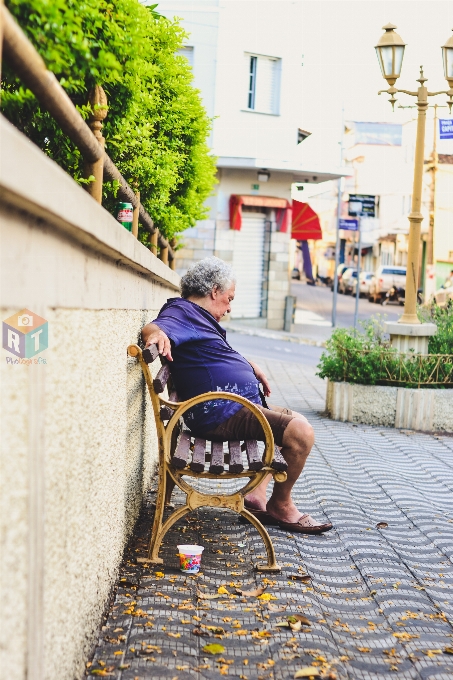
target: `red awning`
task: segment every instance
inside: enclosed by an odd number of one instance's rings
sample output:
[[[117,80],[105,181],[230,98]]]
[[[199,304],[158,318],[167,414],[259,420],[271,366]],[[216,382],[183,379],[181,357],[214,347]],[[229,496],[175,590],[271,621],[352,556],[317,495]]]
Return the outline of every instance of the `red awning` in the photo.
[[[292,228],[291,237],[297,240],[305,240],[312,239],[317,240],[322,239],[322,231],[318,215],[316,213],[308,204],[293,200],[292,209]]]
[[[276,209],[276,219],[279,231],[286,232],[290,221],[291,209],[291,205],[286,199],[282,198],[264,196],[250,195],[230,195],[230,228],[234,230],[240,230],[242,225],[242,205],[271,208]]]

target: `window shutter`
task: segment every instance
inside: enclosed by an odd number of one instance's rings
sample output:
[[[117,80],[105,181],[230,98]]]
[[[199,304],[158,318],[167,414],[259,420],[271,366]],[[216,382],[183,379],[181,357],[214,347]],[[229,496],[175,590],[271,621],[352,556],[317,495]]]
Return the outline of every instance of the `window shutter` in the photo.
[[[265,113],[277,113],[276,106],[277,63],[277,60],[262,56],[258,57],[256,81],[256,89],[255,110]]]

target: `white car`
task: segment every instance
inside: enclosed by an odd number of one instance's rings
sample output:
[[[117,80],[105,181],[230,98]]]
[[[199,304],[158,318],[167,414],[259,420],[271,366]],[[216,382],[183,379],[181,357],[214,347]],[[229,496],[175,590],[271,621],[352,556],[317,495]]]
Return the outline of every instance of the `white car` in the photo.
[[[367,297],[369,293],[370,289],[370,283],[373,276],[372,272],[362,271],[359,276],[360,280],[359,297]],[[356,294],[357,281],[355,278],[352,284],[352,295],[355,296]]]
[[[405,289],[406,275],[406,268],[404,267],[391,265],[387,265],[383,266],[380,266],[370,280],[369,289],[369,301],[379,303],[384,297],[387,292],[393,287]]]
[[[449,300],[453,300],[453,281],[449,278],[441,288],[436,291],[433,298],[435,303],[440,306],[444,306],[447,305]]]

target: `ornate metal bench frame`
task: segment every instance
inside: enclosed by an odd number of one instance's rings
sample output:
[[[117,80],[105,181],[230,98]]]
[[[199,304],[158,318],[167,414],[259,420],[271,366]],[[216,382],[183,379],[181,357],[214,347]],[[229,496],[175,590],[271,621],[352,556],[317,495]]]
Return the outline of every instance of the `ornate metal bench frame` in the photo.
[[[256,564],[256,570],[263,572],[279,572],[282,568],[276,563],[275,551],[268,532],[258,519],[244,507],[244,497],[258,486],[268,474],[272,474],[276,483],[285,481],[287,465],[274,441],[272,432],[268,422],[256,405],[241,396],[226,392],[208,392],[183,402],[175,401],[176,393],[172,391],[169,364],[161,356],[162,366],[154,380],[149,366],[159,355],[157,347],[153,345],[142,351],[138,345],[129,345],[128,350],[129,356],[137,358],[141,366],[152,402],[159,446],[158,485],[154,520],[147,559],[139,557],[139,561],[152,564],[162,564],[163,560],[158,555],[164,537],[173,524],[198,507],[219,507],[235,511],[248,520],[259,532],[265,544],[267,555],[267,564]],[[223,458],[223,443],[211,442],[211,464],[209,472],[204,470],[205,462],[206,441],[197,439],[191,444],[192,435],[186,430],[181,429],[181,416],[194,405],[223,397],[239,403],[251,410],[262,426],[265,437],[264,455],[259,454],[257,443],[253,441],[244,442],[250,469],[243,470],[240,442],[229,442],[230,460],[235,460],[234,471],[224,471]],[[204,479],[215,479],[250,478],[243,488],[231,494],[215,493],[211,494],[201,493],[192,487],[183,477],[194,477]],[[176,484],[186,495],[186,504],[176,509],[163,523],[164,507],[169,505],[171,494]],[[168,384],[170,400],[159,396]],[[189,464],[191,448],[195,454],[197,445],[199,450],[198,463],[195,455]]]

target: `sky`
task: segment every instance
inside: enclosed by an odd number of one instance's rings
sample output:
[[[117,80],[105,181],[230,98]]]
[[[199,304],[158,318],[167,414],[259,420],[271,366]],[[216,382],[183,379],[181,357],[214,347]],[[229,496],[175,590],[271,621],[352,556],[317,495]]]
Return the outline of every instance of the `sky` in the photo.
[[[418,87],[419,67],[423,65],[428,88],[432,91],[445,90],[448,86],[443,74],[441,47],[451,35],[453,24],[453,1],[438,0],[294,0],[301,8],[301,42],[304,66],[301,86],[306,94],[302,110],[303,127],[313,133],[300,147],[300,152],[307,161],[312,157],[320,164],[338,164],[343,106],[345,120],[405,123],[416,115],[415,109],[398,109],[398,103],[405,105],[413,104],[415,98],[399,94],[394,114],[386,94],[377,95],[378,91],[388,87],[381,75],[374,47],[383,33],[382,26],[390,21],[397,26],[397,32],[407,44],[401,75],[395,86],[413,91]],[[440,144],[439,153],[453,153],[453,142]],[[445,105],[446,95],[431,98],[431,102]],[[270,2],[276,6],[289,0],[257,0],[257,3]],[[441,117],[449,117],[448,108],[438,110]],[[434,116],[431,109],[427,117]],[[432,135],[429,123],[427,132]]]

